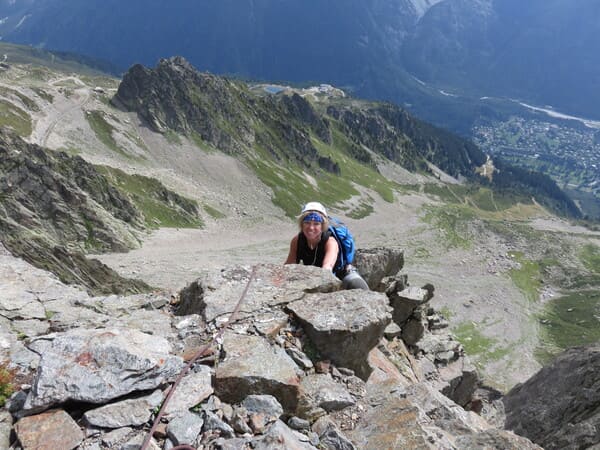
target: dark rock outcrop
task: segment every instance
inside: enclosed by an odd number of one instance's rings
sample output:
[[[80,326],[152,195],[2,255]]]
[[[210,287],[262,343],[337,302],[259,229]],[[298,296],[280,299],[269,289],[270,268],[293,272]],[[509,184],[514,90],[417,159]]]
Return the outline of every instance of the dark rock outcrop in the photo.
[[[311,133],[324,142],[331,143],[331,136],[327,121],[316,112],[309,101],[296,94],[264,97],[253,95],[245,84],[195,70],[182,56],[161,60],[155,69],[149,69],[138,64],[131,67],[125,75],[112,102],[116,105],[129,111],[136,111],[153,130],[162,133],[172,130],[193,138],[198,137],[207,144],[229,154],[245,157],[255,152],[255,146],[265,149],[278,161],[292,161],[306,168],[319,169],[340,174],[339,165],[327,156],[321,155],[311,141]]]
[[[138,113],[154,131],[163,133],[170,129],[191,136],[194,132],[204,141],[224,151],[239,153],[254,141],[254,134],[251,124],[251,118],[243,106],[248,101],[240,102],[237,96],[245,96],[243,89],[226,79],[197,71],[183,57],[175,57],[168,59],[162,59],[155,69],[149,69],[139,64],[132,66],[124,76],[112,103]],[[235,128],[235,135],[222,127],[225,122]]]
[[[505,428],[526,437],[547,449],[571,449],[596,448],[600,443],[600,344],[573,348],[566,351],[524,383],[518,385],[508,392],[503,399],[506,415]]]
[[[394,276],[398,274],[404,265],[404,251],[400,249],[387,247],[383,248],[379,248],[361,249],[357,249],[354,262],[359,271],[369,286],[370,289],[380,291],[383,289],[380,284],[385,277]]]
[[[150,289],[141,281],[124,279],[111,269],[96,260],[88,260],[83,253],[87,251],[125,251],[139,244],[134,231],[143,229],[143,217],[129,199],[111,185],[94,167],[78,157],[72,157],[60,152],[52,152],[35,145],[28,144],[12,133],[2,129],[0,133],[0,240],[14,255],[22,257],[34,265],[56,273],[62,280],[87,286],[92,291],[98,293],[127,292],[138,292]]]

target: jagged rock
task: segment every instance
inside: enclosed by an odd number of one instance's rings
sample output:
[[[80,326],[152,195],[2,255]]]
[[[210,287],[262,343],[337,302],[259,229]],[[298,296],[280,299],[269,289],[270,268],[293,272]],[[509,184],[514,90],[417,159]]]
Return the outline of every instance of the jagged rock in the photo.
[[[403,273],[399,273],[393,276],[384,277],[380,282],[378,286],[374,290],[381,292],[385,292],[390,297],[393,293],[402,291],[409,286],[408,279],[408,275]]]
[[[255,434],[263,434],[267,425],[276,421],[283,413],[283,408],[276,398],[271,395],[249,395],[242,403],[240,411],[244,411],[247,417],[247,421],[250,426],[251,431]]]
[[[198,437],[202,431],[204,424],[203,418],[198,414],[188,411],[186,411],[169,421],[167,428],[167,435],[174,445],[180,445],[185,444],[195,446]]]
[[[396,339],[390,342],[384,340],[380,341],[379,346],[369,354],[369,362],[374,369],[374,371],[367,382],[372,383],[386,382],[393,379],[396,384],[404,385],[416,383],[424,379],[421,366],[409,351],[402,340]]]
[[[543,450],[541,446],[536,445],[526,438],[519,436],[509,431],[495,429],[492,429],[469,435],[458,436],[455,442],[456,449],[491,449],[514,450]]]
[[[206,399],[214,392],[211,383],[211,369],[203,365],[199,365],[194,372],[189,373],[182,378],[176,390],[171,397],[164,410],[165,416],[174,415],[187,410],[199,404]]]
[[[463,449],[454,443],[458,436],[476,434],[492,427],[474,413],[466,411],[425,383],[421,382],[404,388],[393,388],[382,386],[383,390],[370,392],[371,403],[376,401],[377,406],[368,410],[361,418],[355,430],[349,431],[349,436],[360,449],[398,448],[433,449]]]
[[[273,417],[277,419],[283,414],[283,408],[276,398],[270,395],[249,395],[243,400],[242,405],[248,412],[261,413],[269,417]]]
[[[399,249],[386,247],[377,247],[379,248],[361,249],[357,250],[355,256],[355,263],[364,279],[372,290],[377,290],[380,283],[385,277],[394,276],[401,270],[404,264],[404,251]]]
[[[306,354],[294,347],[286,348],[286,351],[290,356],[302,369],[307,370],[312,369],[314,366],[312,362]]]
[[[327,412],[329,412],[343,409],[356,403],[354,399],[343,385],[335,382],[330,376],[322,374],[311,374],[301,379],[301,408],[310,410],[316,407],[321,408]]]
[[[23,418],[18,421],[15,426],[15,431],[20,442],[24,450],[52,450],[61,449],[68,450],[76,448],[81,442],[84,437],[83,433],[74,420],[63,410],[51,410],[38,415]]]
[[[102,403],[132,392],[153,389],[179,372],[182,365],[181,358],[170,355],[170,346],[164,338],[151,336],[135,330],[117,329],[105,329],[89,330],[75,329],[64,333],[55,333],[34,341],[28,346],[42,356],[24,409],[24,413],[32,413],[69,400]]]
[[[402,374],[396,365],[381,352],[378,348],[374,348],[369,352],[368,361],[372,371],[367,381],[367,385],[378,384],[385,384],[390,383],[396,385],[406,386],[412,382],[411,378],[408,378]]]
[[[453,436],[457,436],[463,434],[463,430],[467,429],[471,432],[478,432],[486,430],[492,427],[478,415],[470,411],[466,411],[461,407],[438,391],[429,382],[421,382],[397,391],[397,395],[410,399],[415,404],[441,429]]]
[[[247,434],[252,434],[252,429],[248,425],[247,420],[248,422],[248,413],[244,408],[240,407],[234,408],[233,416],[230,422],[231,426],[237,433],[244,434],[249,433]]]
[[[453,449],[451,443],[443,433],[437,433],[435,427],[425,425],[430,421],[417,406],[409,400],[392,397],[382,404],[374,408],[362,417],[354,430],[349,431],[348,435],[360,450],[401,449]]]
[[[322,417],[315,422],[312,426],[312,430],[319,436],[319,441],[320,447],[329,450],[355,450],[356,448],[351,441],[347,439],[345,435],[343,434],[332,420],[326,417]]]
[[[161,391],[155,391],[153,394],[139,398],[125,400],[105,405],[99,408],[89,410],[84,413],[84,417],[88,424],[95,427],[115,429],[130,426],[138,426],[148,422],[151,416],[153,409],[160,405],[163,399],[163,395]]]
[[[211,432],[209,431],[217,432],[220,436],[228,438],[234,437],[235,434],[233,428],[218,417],[215,413],[208,411],[204,410],[203,413],[204,418],[204,422],[203,431],[206,432]]]
[[[474,411],[482,416],[488,423],[497,428],[503,429],[506,418],[504,405],[502,401],[503,393],[489,386],[480,386],[475,392],[472,397],[471,403],[466,407],[470,410]]]
[[[528,438],[546,449],[574,449],[596,447],[600,444],[600,376],[600,343],[588,346],[572,348],[561,354],[551,363],[542,369],[524,383],[516,386],[507,393],[503,399],[506,413],[506,421],[505,428]]]
[[[216,368],[214,384],[216,394],[222,399],[230,403],[238,403],[251,394],[266,394],[274,396],[287,411],[294,411],[298,402],[299,386],[298,367],[288,355],[279,347],[271,345],[262,337],[246,335],[240,335],[229,331],[224,334],[223,347],[225,358]]]
[[[261,264],[256,266],[256,272],[241,308],[240,317],[244,317],[254,312],[280,305],[302,298],[308,292],[331,292],[339,289],[342,283],[330,272],[314,266]],[[218,273],[212,272],[208,273],[182,290],[180,294],[181,301],[177,311],[178,315],[199,314],[207,322],[212,321],[233,311],[241,296],[251,275],[251,269],[240,267],[235,267]]]
[[[366,379],[370,371],[366,359],[368,353],[378,342],[391,319],[387,296],[376,292],[357,290],[348,290],[325,294],[309,294],[302,299],[289,304],[288,309],[295,315],[302,325],[311,341],[323,357],[327,358],[339,366],[352,368],[360,376]]]
[[[252,448],[256,450],[306,450],[313,449],[317,448],[310,444],[308,437],[287,427],[282,421],[278,420],[272,425],[264,436],[260,438],[255,438],[252,442]]]
[[[431,291],[426,289],[415,287],[409,287],[399,292],[395,292],[388,294],[390,298],[390,304],[393,308],[393,321],[404,329],[404,324],[406,321],[413,313],[417,307],[429,301],[432,297]]]
[[[413,350],[417,354],[422,354],[433,363],[442,363],[446,364],[450,361],[455,360],[462,355],[463,351],[462,345],[449,333],[441,334],[426,333],[414,346]]]
[[[475,367],[467,357],[462,357],[457,360],[445,366],[438,367],[439,378],[444,385],[441,389],[442,393],[463,407],[467,405],[472,400],[473,395],[479,384],[480,380]]]
[[[427,321],[420,314],[416,317],[412,316],[407,320],[403,323],[401,336],[403,341],[409,346],[413,346],[417,344],[425,334],[427,327]]]

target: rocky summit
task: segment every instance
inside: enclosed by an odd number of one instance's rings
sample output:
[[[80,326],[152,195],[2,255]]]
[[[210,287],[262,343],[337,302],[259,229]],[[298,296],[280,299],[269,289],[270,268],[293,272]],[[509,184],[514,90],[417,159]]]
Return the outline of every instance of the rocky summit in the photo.
[[[9,398],[0,418],[0,447],[18,449],[138,449],[146,439],[148,448],[171,448],[182,445],[205,449],[381,449],[385,448],[446,449],[482,448],[531,449],[541,448],[529,440],[486,421],[500,407],[479,397],[480,383],[460,344],[450,336],[441,318],[428,305],[433,289],[409,286],[407,274],[401,274],[403,251],[377,248],[359,252],[359,259],[379,261],[387,270],[366,274],[374,291],[340,291],[341,282],[330,273],[312,266],[263,264],[252,267],[234,266],[212,271],[182,289],[176,299],[157,293],[122,296],[95,297],[13,257],[2,247],[0,309],[2,358],[11,362],[1,370],[11,374],[17,391]],[[159,411],[162,419],[148,435]]]

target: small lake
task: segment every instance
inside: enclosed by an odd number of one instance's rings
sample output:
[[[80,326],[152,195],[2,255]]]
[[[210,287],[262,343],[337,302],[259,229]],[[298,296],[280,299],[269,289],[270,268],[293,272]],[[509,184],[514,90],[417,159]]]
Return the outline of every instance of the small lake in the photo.
[[[268,85],[264,87],[264,89],[265,91],[272,94],[276,94],[286,89],[286,87],[282,86],[272,85]]]

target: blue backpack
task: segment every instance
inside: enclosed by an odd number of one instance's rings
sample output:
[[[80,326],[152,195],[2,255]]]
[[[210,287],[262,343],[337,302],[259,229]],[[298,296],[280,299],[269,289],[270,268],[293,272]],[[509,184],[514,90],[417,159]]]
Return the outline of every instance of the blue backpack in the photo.
[[[337,259],[333,271],[336,274],[347,265],[353,263],[356,248],[354,239],[350,231],[347,226],[337,219],[329,217],[330,225],[329,230],[338,243],[339,250]]]

